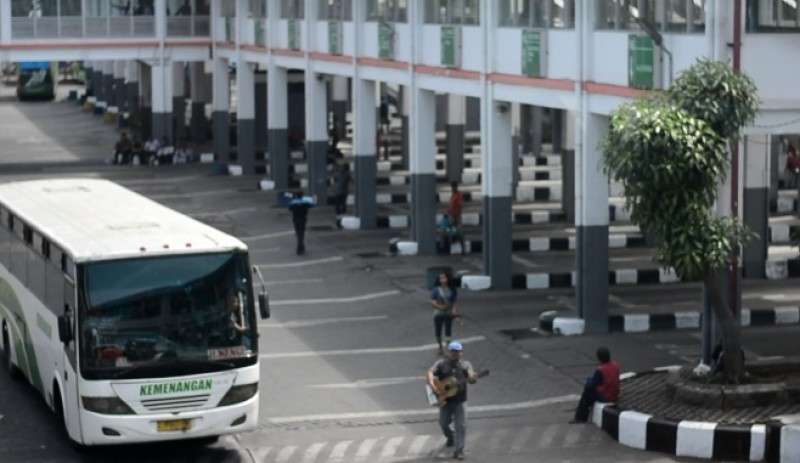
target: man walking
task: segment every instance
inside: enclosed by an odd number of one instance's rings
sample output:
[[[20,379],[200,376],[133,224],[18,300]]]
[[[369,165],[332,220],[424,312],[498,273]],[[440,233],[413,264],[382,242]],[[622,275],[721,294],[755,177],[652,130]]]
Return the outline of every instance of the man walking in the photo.
[[[342,229],[341,221],[347,211],[347,198],[349,194],[352,177],[350,173],[349,165],[346,161],[340,164],[335,181],[334,189],[334,193],[336,220],[337,228]]]
[[[590,411],[595,402],[613,403],[618,400],[620,388],[620,371],[617,362],[611,360],[610,351],[605,347],[599,347],[596,352],[597,359],[600,363],[592,375],[587,378],[580,400],[575,412],[574,419],[569,423],[587,423]]]
[[[453,448],[453,457],[458,460],[464,460],[464,453],[466,420],[467,384],[477,383],[478,377],[470,362],[462,358],[463,350],[462,344],[457,341],[453,341],[448,344],[447,358],[437,360],[429,370],[427,376],[428,384],[438,395],[446,392],[438,389],[435,381],[443,381],[452,377],[457,387],[457,392],[446,399],[444,404],[439,411],[439,423],[446,440],[446,448]]]
[[[294,229],[297,241],[297,246],[296,253],[301,256],[305,251],[304,239],[308,212],[308,210],[316,205],[316,198],[304,197],[301,191],[296,191],[288,207],[292,213]]]

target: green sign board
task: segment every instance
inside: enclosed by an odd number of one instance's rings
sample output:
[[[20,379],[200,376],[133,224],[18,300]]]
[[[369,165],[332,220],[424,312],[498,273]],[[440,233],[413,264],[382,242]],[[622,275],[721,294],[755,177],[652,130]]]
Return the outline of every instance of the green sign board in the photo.
[[[459,53],[460,43],[460,29],[456,26],[441,26],[441,65],[448,67],[460,67]]]
[[[342,54],[341,45],[341,26],[339,22],[335,21],[330,21],[328,24],[328,48],[330,54]]]
[[[228,42],[233,42],[234,40],[232,36],[232,27],[231,23],[232,19],[233,18],[227,17],[225,19],[225,41]]]
[[[543,57],[542,49],[543,42],[542,31],[534,30],[523,30],[522,35],[522,74],[531,77],[543,77],[542,57]]]
[[[296,19],[290,19],[288,22],[288,48],[292,50],[296,50],[300,48],[299,37],[299,25]]]
[[[646,36],[631,34],[628,41],[629,45],[629,57],[628,66],[629,86],[642,89],[651,89],[655,88],[657,84],[656,77],[657,76],[655,46],[652,40]]]
[[[378,30],[379,58],[392,60],[394,57],[393,43],[394,33],[391,27],[387,24],[379,23]]]

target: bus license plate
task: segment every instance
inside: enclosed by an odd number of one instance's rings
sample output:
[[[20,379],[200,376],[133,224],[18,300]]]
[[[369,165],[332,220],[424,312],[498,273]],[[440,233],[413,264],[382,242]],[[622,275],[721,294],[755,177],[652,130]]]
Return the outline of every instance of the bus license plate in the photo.
[[[191,420],[171,420],[167,421],[157,421],[157,432],[163,432],[186,431],[191,430],[192,424]]]

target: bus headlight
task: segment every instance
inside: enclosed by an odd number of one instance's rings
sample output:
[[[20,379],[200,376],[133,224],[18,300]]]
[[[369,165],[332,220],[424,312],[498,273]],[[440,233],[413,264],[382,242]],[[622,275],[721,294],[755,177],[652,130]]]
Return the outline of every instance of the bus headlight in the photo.
[[[222,399],[217,406],[227,406],[245,401],[253,397],[258,390],[258,383],[254,383],[250,384],[233,386]]]
[[[134,414],[134,412],[127,404],[117,397],[82,397],[83,407],[89,411],[102,414],[121,415]]]

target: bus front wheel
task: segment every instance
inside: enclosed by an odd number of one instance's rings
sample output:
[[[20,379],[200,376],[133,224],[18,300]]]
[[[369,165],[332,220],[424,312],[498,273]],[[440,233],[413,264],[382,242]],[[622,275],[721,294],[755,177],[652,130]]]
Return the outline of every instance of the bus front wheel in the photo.
[[[11,357],[10,342],[10,337],[7,324],[3,323],[2,335],[3,339],[3,358],[6,369],[12,379],[21,380],[23,376],[21,371],[13,362]]]

